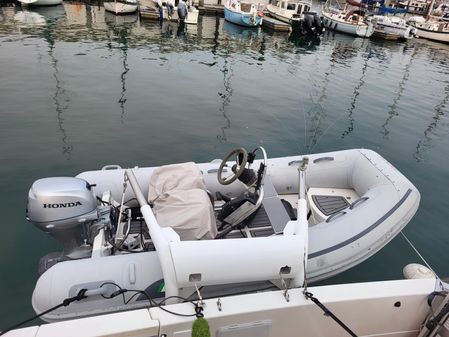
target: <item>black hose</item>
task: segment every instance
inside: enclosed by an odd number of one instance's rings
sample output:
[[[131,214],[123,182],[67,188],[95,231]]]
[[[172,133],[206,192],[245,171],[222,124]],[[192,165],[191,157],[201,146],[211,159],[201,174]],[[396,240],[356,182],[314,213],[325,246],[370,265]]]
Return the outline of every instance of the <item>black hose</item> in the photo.
[[[66,298],[63,302],[45,311],[26,320],[16,324],[0,332],[0,336],[1,336],[12,330],[17,328],[44,315],[45,315],[59,308],[64,306],[65,307],[75,301],[79,301],[87,297],[85,294],[87,290],[88,289],[81,289],[76,296],[70,298]]]

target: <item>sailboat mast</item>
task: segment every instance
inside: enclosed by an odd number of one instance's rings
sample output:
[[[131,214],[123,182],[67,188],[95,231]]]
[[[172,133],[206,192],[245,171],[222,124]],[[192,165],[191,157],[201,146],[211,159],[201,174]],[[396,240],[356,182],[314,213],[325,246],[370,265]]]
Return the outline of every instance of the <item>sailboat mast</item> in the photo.
[[[433,8],[435,1],[436,0],[432,0],[430,5],[427,11],[426,17],[429,18],[433,9]]]
[[[410,2],[412,0],[408,0],[407,3],[406,7],[406,11],[405,11],[403,16],[405,19],[405,17],[409,10]],[[399,0],[397,0],[396,4],[396,8],[397,6],[398,8]]]

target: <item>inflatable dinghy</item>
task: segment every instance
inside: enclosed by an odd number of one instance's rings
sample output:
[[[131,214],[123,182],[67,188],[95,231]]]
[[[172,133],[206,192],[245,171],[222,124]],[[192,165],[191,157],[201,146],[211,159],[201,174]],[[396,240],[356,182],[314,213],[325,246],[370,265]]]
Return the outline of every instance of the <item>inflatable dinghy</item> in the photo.
[[[364,261],[386,245],[412,218],[419,206],[420,194],[411,182],[376,152],[363,149],[268,159],[263,148],[259,147],[249,153],[241,148],[234,150],[223,159],[205,163],[185,163],[155,167],[123,169],[115,165],[106,166],[102,170],[85,172],[75,177],[57,177],[40,179],[33,183],[29,192],[27,211],[27,219],[60,241],[64,252],[50,253],[42,258],[39,265],[40,274],[32,298],[33,309],[39,314],[82,292],[83,298],[41,317],[47,322],[145,307],[156,301],[167,303],[179,297],[192,298],[200,288],[204,298],[210,290],[213,297],[220,297],[235,291],[245,292],[266,290],[267,284],[281,288],[302,286],[305,281],[312,282],[336,275]]]

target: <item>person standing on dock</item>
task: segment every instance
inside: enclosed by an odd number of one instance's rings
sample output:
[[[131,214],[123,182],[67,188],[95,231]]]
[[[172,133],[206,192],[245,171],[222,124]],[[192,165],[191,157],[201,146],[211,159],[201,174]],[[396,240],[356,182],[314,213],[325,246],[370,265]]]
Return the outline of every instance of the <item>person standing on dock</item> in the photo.
[[[163,20],[163,9],[162,0],[155,0],[157,7],[159,11],[159,21],[162,22]]]
[[[177,7],[178,14],[180,25],[184,25],[185,21],[185,19],[187,16],[188,12],[187,7],[184,1],[182,0],[180,0]]]
[[[171,19],[173,15],[174,10],[174,6],[172,2],[169,0],[167,0],[166,4],[168,20],[172,20]]]

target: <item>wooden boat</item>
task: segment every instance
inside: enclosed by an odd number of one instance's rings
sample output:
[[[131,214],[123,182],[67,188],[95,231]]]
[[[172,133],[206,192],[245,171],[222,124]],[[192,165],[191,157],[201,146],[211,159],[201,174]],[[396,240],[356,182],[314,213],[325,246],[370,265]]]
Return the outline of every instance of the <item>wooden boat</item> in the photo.
[[[92,300],[77,302],[68,307],[62,307],[41,316],[47,322],[140,308],[148,305],[145,295],[160,300],[177,296],[190,297],[198,286],[205,291],[210,291],[218,297],[245,283],[246,291],[255,291],[265,282],[301,287],[306,279],[311,282],[331,277],[366,260],[389,242],[411,219],[418,207],[420,195],[412,183],[377,153],[364,149],[268,159],[264,149],[260,147],[249,153],[241,148],[233,150],[223,159],[199,164],[189,163],[124,170],[117,166],[106,166],[102,170],[85,172],[74,178],[62,177],[40,179],[32,185],[28,196],[27,218],[38,227],[58,239],[64,247],[63,252],[51,253],[41,259],[39,271],[41,275],[37,282],[32,299],[33,309],[40,314],[85,288]],[[125,305],[120,295],[110,299],[118,287],[132,290],[143,289],[145,293],[131,297]],[[261,154],[263,159],[254,159]]]
[[[417,29],[417,35],[418,37],[445,43],[449,43],[449,19],[445,20],[441,18],[435,17],[429,17],[427,20],[420,16],[416,16],[410,18],[407,23]]]
[[[447,5],[441,3],[434,11],[435,0],[432,0],[425,18],[420,16],[414,16],[408,19],[408,23],[417,29],[418,38],[419,37],[431,40],[445,43],[449,43],[449,13],[447,10]]]
[[[396,16],[391,16],[376,15],[368,17],[368,21],[372,23],[374,27],[374,31],[373,36],[389,40],[407,40],[412,38],[416,36],[417,32],[416,28],[408,25],[404,19]]]
[[[227,0],[224,6],[224,12],[225,20],[238,25],[248,27],[256,27],[261,25],[263,20],[263,12],[258,9],[258,5],[253,3],[246,3],[234,0]]]
[[[131,14],[136,12],[138,8],[138,4],[137,0],[114,0],[116,1],[111,1],[103,2],[104,7],[106,11],[113,13],[117,15],[124,14]]]
[[[323,17],[324,26],[329,29],[359,37],[370,37],[374,32],[374,28],[373,24],[369,22],[365,22],[365,12],[363,8],[363,5],[355,0],[347,0],[344,9],[339,9],[330,7],[328,1],[322,9],[321,13]]]

